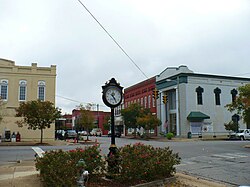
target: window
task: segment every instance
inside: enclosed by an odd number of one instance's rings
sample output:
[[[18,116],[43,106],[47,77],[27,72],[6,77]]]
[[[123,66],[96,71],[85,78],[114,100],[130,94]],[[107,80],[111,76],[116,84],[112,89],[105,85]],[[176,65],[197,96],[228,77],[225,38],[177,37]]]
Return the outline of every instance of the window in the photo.
[[[1,80],[0,85],[0,91],[1,95],[0,95],[2,100],[8,100],[8,80]]]
[[[215,103],[216,105],[220,105],[220,98],[221,90],[217,87],[218,88],[214,89],[215,97]]]
[[[199,86],[199,87],[196,88],[197,96],[197,103],[198,105],[202,105],[203,103],[202,92],[203,94],[204,90],[203,88]]]
[[[172,90],[168,92],[168,96],[169,106],[170,110],[172,110],[176,109],[176,91],[174,91]]]
[[[144,100],[144,108],[147,108],[147,97],[145,95]]]
[[[45,101],[45,81],[38,81],[38,99],[42,101]]]
[[[148,99],[148,108],[151,108],[151,96],[149,94]]]
[[[26,93],[27,81],[23,80],[20,80],[19,83],[19,101],[25,101],[26,99]]]
[[[238,94],[238,91],[236,89],[232,89],[234,90],[231,90],[232,98],[232,102],[235,102],[237,94]]]
[[[155,104],[156,101],[154,97],[152,97],[152,106],[155,107],[155,106],[156,102]]]
[[[142,107],[143,105],[143,98],[141,98],[141,103],[140,103]]]

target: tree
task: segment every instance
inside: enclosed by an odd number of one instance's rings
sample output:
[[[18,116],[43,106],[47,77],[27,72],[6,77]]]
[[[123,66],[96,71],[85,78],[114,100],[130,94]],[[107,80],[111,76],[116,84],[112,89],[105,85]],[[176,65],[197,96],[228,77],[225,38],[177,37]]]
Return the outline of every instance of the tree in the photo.
[[[249,125],[250,123],[250,84],[246,84],[245,86],[242,86],[238,88],[239,92],[239,96],[235,98],[235,100],[230,104],[226,105],[227,109],[231,112],[236,111],[238,115],[242,116],[243,121],[247,124]]]
[[[136,129],[142,127],[146,130],[150,130],[154,128],[158,125],[160,124],[160,120],[150,112],[150,109],[146,108],[143,108],[140,104],[136,103],[133,103],[135,104],[131,104],[128,108],[122,110],[121,113],[123,117],[125,126],[128,128],[134,128],[134,132],[136,132]],[[135,134],[136,136],[136,133]]]
[[[225,123],[224,125],[226,130],[230,131],[231,130],[235,132],[237,132],[239,128],[239,124],[238,123],[234,121],[230,121],[229,123]]]
[[[111,116],[105,116],[103,124],[104,130],[110,130],[111,124],[110,125],[111,121]]]
[[[142,127],[147,131],[151,130],[152,129],[153,129],[161,124],[161,122],[154,114],[153,116],[151,112],[148,112],[148,113],[142,116],[137,118],[137,124],[141,127]]]
[[[61,112],[59,108],[55,108],[53,103],[49,101],[42,101],[38,100],[36,101],[32,101],[24,102],[20,103],[20,105],[16,110],[16,116],[19,117],[24,117],[16,122],[19,127],[23,127],[23,124],[28,125],[28,129],[30,129],[34,130],[39,129],[41,132],[40,143],[42,143],[43,139],[43,130],[47,128],[50,128],[50,126],[55,120],[61,116]]]
[[[81,105],[79,107],[80,111],[80,115],[77,121],[77,127],[79,128],[83,128],[88,132],[87,135],[87,140],[89,140],[89,131],[92,127],[93,129],[95,119],[94,115],[91,111],[91,105],[86,105],[88,106],[84,107]]]
[[[142,115],[142,111],[143,109],[141,105],[136,103],[135,103],[133,104],[132,104],[128,107],[124,109],[121,110],[121,114],[123,117],[124,123],[127,129],[128,128],[133,128],[136,136],[136,129],[138,128],[137,119],[139,117]]]

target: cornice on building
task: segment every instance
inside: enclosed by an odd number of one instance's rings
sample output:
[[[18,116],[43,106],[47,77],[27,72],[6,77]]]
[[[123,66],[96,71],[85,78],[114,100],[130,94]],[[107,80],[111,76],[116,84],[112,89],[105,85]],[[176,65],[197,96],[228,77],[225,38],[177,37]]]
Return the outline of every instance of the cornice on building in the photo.
[[[124,92],[130,92],[128,91],[133,90],[138,87],[143,87],[144,85],[148,85],[150,81],[151,82],[155,82],[156,80],[156,76],[155,76],[153,77],[152,77],[143,81],[140,82],[129,87],[124,89]]]

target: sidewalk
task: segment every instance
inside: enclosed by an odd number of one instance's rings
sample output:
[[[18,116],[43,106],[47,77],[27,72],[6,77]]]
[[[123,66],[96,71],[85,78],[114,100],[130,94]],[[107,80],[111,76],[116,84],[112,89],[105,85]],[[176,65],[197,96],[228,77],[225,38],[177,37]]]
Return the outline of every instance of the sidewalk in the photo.
[[[36,141],[35,142],[33,141],[29,141],[13,142],[3,142],[3,140],[0,144],[0,146],[37,146],[41,145],[40,142]],[[67,145],[71,142],[69,142],[61,140],[56,140],[54,141],[47,141],[43,142],[42,146],[43,145],[54,146]]]
[[[9,187],[42,187],[42,183],[41,183],[39,175],[39,171],[37,171],[36,172],[35,163],[34,161],[22,161],[19,163],[14,163],[3,165],[0,166],[0,186]]]

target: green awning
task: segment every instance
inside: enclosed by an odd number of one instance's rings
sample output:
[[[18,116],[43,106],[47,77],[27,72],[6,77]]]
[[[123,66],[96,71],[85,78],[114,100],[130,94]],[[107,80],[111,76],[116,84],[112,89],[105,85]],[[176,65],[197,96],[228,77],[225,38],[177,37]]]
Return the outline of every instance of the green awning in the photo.
[[[205,119],[210,119],[210,116],[207,115],[201,112],[193,112],[195,111],[191,112],[190,113],[187,117],[188,120],[191,121],[201,121]]]

